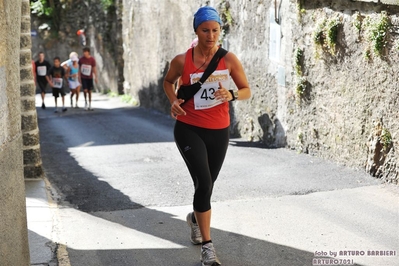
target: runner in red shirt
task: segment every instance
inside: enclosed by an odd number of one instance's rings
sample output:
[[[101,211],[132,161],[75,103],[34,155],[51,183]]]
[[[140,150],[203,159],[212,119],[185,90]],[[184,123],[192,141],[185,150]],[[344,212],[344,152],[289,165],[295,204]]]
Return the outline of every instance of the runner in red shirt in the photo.
[[[92,91],[94,87],[93,80],[93,75],[96,83],[97,83],[97,80],[96,61],[90,54],[90,48],[86,47],[83,50],[83,55],[79,60],[79,78],[81,82],[84,93],[85,103],[85,110],[93,110],[91,106],[92,92]],[[87,103],[87,95],[88,93],[89,103]]]
[[[219,49],[219,38],[221,30],[221,21],[219,15],[215,9],[209,6],[204,6],[199,9],[194,16],[194,30],[198,38],[198,44],[185,53],[177,55],[171,62],[169,70],[164,80],[164,90],[171,104],[171,114],[173,118],[177,119],[174,130],[175,141],[192,177],[195,189],[193,205],[194,212],[190,212],[186,218],[191,230],[191,243],[196,244],[201,244],[201,260],[203,266],[214,266],[221,265],[218,259],[212,242],[210,230],[211,218],[211,206],[210,202],[213,188],[224,160],[229,140],[229,101],[248,99],[251,94],[248,82],[241,63],[233,53],[229,52],[220,60],[217,68],[201,86],[200,90],[189,100],[178,99],[175,90],[175,85],[180,77],[184,87],[196,82],[203,74],[213,56]],[[230,90],[230,79],[234,82],[238,90]]]

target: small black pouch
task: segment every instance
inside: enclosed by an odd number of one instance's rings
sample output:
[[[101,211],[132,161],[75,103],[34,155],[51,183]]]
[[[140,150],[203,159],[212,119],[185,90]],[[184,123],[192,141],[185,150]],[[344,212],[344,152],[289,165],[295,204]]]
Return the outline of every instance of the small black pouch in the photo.
[[[197,82],[191,85],[185,86],[180,86],[177,92],[177,97],[178,99],[182,99],[186,102],[196,94],[200,89],[202,85],[206,80],[216,69],[220,60],[221,59],[226,55],[228,51],[220,47],[211,60],[208,66],[204,72],[200,80]]]
[[[177,98],[185,100],[185,102],[191,98],[200,90],[201,86],[202,85],[198,82],[194,83],[194,84],[186,86],[181,85],[177,93]]]

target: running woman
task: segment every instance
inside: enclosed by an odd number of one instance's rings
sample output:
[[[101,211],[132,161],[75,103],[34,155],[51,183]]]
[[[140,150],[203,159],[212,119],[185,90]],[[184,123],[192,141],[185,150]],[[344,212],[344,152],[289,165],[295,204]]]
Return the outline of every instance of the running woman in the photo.
[[[216,266],[221,264],[216,255],[211,236],[210,228],[211,222],[211,198],[213,187],[223,163],[229,142],[229,127],[230,123],[229,110],[229,101],[250,99],[251,93],[247,79],[241,63],[233,53],[229,52],[220,60],[217,68],[193,97],[185,102],[183,99],[178,99],[175,90],[175,83],[180,77],[183,85],[190,85],[200,78],[214,55],[219,48],[218,42],[221,31],[221,22],[218,12],[209,5],[201,8],[195,13],[193,23],[195,32],[198,38],[198,44],[184,53],[178,55],[171,61],[170,68],[163,82],[164,90],[171,104],[171,116],[177,120],[175,125],[174,132],[175,141],[191,175],[195,189],[193,203],[194,212],[189,213],[186,220],[191,229],[190,239],[193,244],[201,244],[201,261],[203,266]],[[230,82],[232,78],[238,90],[230,90]]]
[[[84,90],[85,106],[85,110],[93,110],[91,106],[92,92],[94,84],[93,83],[93,75],[95,79],[96,84],[97,82],[96,62],[95,60],[90,54],[90,48],[86,47],[83,50],[83,55],[79,60],[79,64],[80,68],[79,75],[83,90]],[[89,103],[87,103],[87,95],[88,93]]]
[[[75,108],[78,108],[78,101],[80,92],[80,88],[81,84],[79,82],[79,73],[78,75],[79,70],[79,66],[78,62],[79,60],[77,56],[72,56],[70,60],[71,60],[71,64],[67,66],[67,70],[66,77],[68,78],[68,82],[71,93],[70,97],[71,107],[72,109],[73,107],[73,96],[76,95],[76,99]]]
[[[40,88],[42,101],[42,106],[41,106],[44,110],[46,107],[44,101],[45,97],[46,89],[48,82],[46,77],[51,67],[50,63],[49,62],[45,60],[45,56],[44,52],[40,52],[39,54],[39,58],[35,63],[36,83],[36,85]]]

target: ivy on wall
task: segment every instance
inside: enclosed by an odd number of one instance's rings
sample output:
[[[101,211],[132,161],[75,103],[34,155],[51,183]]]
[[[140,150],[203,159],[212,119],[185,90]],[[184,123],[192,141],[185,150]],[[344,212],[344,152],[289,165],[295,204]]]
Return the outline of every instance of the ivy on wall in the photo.
[[[302,71],[304,58],[304,52],[301,48],[297,48],[295,51],[294,56],[294,67],[296,75],[296,84],[295,91],[297,98],[299,104],[304,97],[307,92],[308,82],[305,76],[303,76],[303,69]]]
[[[315,44],[323,50],[331,54],[331,55],[335,55],[336,51],[336,47],[338,40],[338,32],[341,25],[342,27],[341,18],[339,17],[332,17],[334,18],[323,19],[318,23],[314,32],[313,39]]]
[[[291,130],[297,130],[297,136],[291,135],[291,141],[300,153],[306,150],[308,146],[312,152],[328,153],[331,146],[338,152],[344,151],[347,160],[351,154],[347,152],[348,147],[369,147],[367,153],[363,151],[356,152],[357,159],[363,160],[362,156],[367,155],[366,171],[377,177],[383,177],[396,183],[398,179],[396,162],[398,157],[394,149],[397,142],[395,138],[398,129],[395,123],[395,113],[398,100],[396,83],[397,75],[394,68],[399,54],[399,24],[398,7],[389,6],[385,7],[382,1],[377,4],[355,4],[342,1],[304,1],[305,5],[300,5],[301,1],[297,0],[295,5],[299,25],[304,31],[303,36],[294,36],[293,63],[293,91],[297,99],[301,99],[301,103],[305,103],[301,109],[292,108],[293,119],[305,115],[310,115],[310,118],[304,118],[304,124],[298,122]],[[335,98],[330,109],[340,114],[340,118],[335,120],[336,124],[330,126],[311,120],[318,114],[317,110],[311,102],[302,101],[305,94],[310,89],[314,89],[315,93],[311,95],[317,105],[330,104],[323,98],[328,95]],[[322,60],[307,60],[301,63],[304,51],[296,47],[310,44],[307,40],[311,40],[311,47],[308,51],[315,51],[316,57],[322,56]],[[354,124],[358,123],[362,125],[362,130],[356,132],[344,124],[348,122]],[[369,127],[375,122],[370,122],[375,117],[381,118],[374,130]],[[304,86],[305,76],[309,79],[308,87]],[[323,75],[314,74],[323,67]],[[344,158],[339,154],[334,154],[331,158]],[[346,107],[345,103],[353,103],[354,107]],[[320,130],[320,136],[317,132],[312,126]],[[324,87],[332,92],[323,92]],[[382,118],[386,119],[386,126],[382,122]],[[364,64],[364,58],[370,65]],[[342,80],[334,82],[337,77]],[[307,69],[303,63],[309,64]],[[345,108],[341,114],[341,107]],[[367,139],[367,132],[371,133]],[[346,114],[344,110],[351,111]],[[302,12],[303,7],[306,11]]]
[[[389,38],[390,20],[388,15],[386,12],[382,12],[382,13],[376,16],[369,16],[364,20],[364,24],[366,36],[369,43],[370,49],[369,53],[371,56],[371,51],[375,55],[381,57],[385,55],[388,42]]]
[[[231,28],[234,24],[234,20],[230,11],[230,5],[229,1],[224,0],[220,2],[219,7],[219,12],[221,17],[222,23],[222,40],[224,39],[229,32]]]

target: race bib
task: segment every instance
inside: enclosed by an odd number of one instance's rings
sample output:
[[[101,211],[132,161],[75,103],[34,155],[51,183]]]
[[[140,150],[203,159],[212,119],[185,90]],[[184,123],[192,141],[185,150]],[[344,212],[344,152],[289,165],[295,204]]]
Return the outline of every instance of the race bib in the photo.
[[[38,66],[37,69],[37,75],[40,76],[46,76],[47,74],[47,70],[46,66]]]
[[[53,78],[52,81],[54,86],[52,87],[56,88],[61,89],[63,84],[63,79],[61,78]]]
[[[219,88],[219,82],[221,82],[224,88],[229,89],[230,85],[230,76],[228,70],[217,70],[219,71],[214,71],[206,81],[201,87],[199,91],[194,95],[194,106],[195,110],[208,109],[214,107],[223,103],[223,101],[215,98],[214,94]],[[197,74],[192,74],[190,80],[191,78],[191,85],[198,81],[201,77],[203,73],[199,73]]]
[[[90,76],[92,68],[92,66],[90,65],[82,64],[81,69],[81,74],[82,74],[86,76]]]

